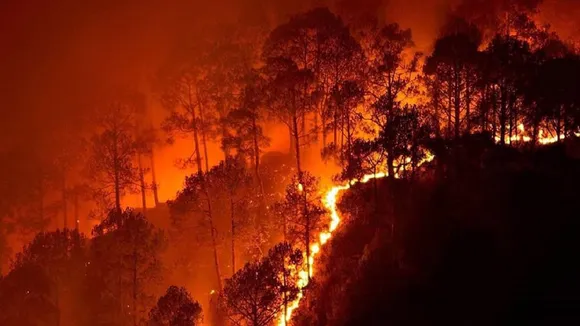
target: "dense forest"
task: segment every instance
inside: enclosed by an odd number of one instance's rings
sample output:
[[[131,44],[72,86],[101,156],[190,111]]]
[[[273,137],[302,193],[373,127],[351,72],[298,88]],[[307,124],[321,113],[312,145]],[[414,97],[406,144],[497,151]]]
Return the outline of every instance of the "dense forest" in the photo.
[[[580,322],[580,267],[573,257],[580,234],[576,205],[580,190],[580,51],[576,43],[540,21],[542,1],[500,0],[484,3],[464,1],[449,6],[428,51],[415,45],[413,31],[385,17],[383,1],[343,1],[322,4],[251,8],[236,21],[206,33],[181,29],[179,43],[147,79],[108,87],[91,86],[93,97],[79,99],[72,88],[69,102],[79,106],[68,114],[56,109],[29,120],[28,137],[0,142],[0,326],[54,326],[333,325],[449,325],[574,324]],[[177,189],[168,188],[159,165],[168,149],[180,147],[178,158],[167,158],[186,175]],[[5,120],[0,126],[7,135],[20,127]]]

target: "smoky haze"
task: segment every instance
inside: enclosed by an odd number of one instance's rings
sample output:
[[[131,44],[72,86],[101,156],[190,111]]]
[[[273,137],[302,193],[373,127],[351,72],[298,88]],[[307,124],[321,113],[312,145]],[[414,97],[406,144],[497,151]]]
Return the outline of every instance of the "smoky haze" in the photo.
[[[3,100],[3,118],[0,122],[3,148],[22,141],[28,143],[42,138],[45,133],[71,123],[80,126],[78,122],[102,94],[112,87],[128,84],[149,93],[149,80],[175,49],[198,39],[209,39],[225,26],[236,26],[265,23],[271,27],[295,12],[319,5],[336,5],[315,1],[290,1],[276,2],[256,0],[188,1],[86,1],[82,2],[65,0],[51,2],[7,0],[0,3],[0,43],[3,49],[0,53],[0,93]],[[356,8],[376,8],[387,20],[399,22],[402,26],[411,28],[417,48],[428,50],[448,11],[456,6],[472,15],[481,9],[492,10],[507,1],[466,1],[461,4],[453,0],[387,0],[354,1]],[[545,10],[545,17],[554,21],[556,27],[566,31],[567,36],[575,36],[578,32],[571,18],[577,6],[573,0],[549,0]]]
[[[28,0],[0,0],[0,277],[6,270],[12,257],[39,232],[72,225],[73,203],[81,196],[80,213],[74,208],[78,229],[90,236],[92,228],[100,222],[94,198],[86,195],[87,190],[73,185],[87,179],[87,147],[96,143],[90,137],[96,135],[102,108],[121,90],[142,95],[143,110],[138,111],[138,124],[156,128],[158,139],[141,169],[141,153],[137,154],[143,184],[143,171],[147,169],[147,184],[157,183],[161,205],[156,205],[151,191],[140,186],[148,204],[143,206],[140,192],[123,195],[123,206],[152,208],[147,218],[159,227],[168,229],[170,212],[164,202],[174,199],[178,191],[183,190],[186,176],[195,175],[195,167],[179,168],[177,161],[194,154],[194,137],[173,137],[161,129],[169,110],[163,107],[159,81],[162,72],[185,58],[195,57],[205,49],[236,33],[243,34],[258,47],[264,43],[262,37],[295,14],[326,5],[349,25],[351,17],[376,16],[381,22],[395,22],[412,31],[413,51],[430,54],[441,29],[452,16],[461,16],[484,30],[497,28],[497,17],[513,5],[530,12],[538,12],[532,19],[541,24],[549,24],[564,41],[577,41],[580,37],[580,28],[577,22],[580,12],[580,0],[200,0]],[[179,261],[183,252],[197,250],[190,258],[197,264],[168,280],[186,286],[205,306],[207,294],[212,290],[213,261],[218,259],[191,239],[187,233],[181,249],[169,248],[166,260]],[[285,124],[268,119],[262,127],[270,142],[263,152],[268,152],[272,161],[292,151],[292,131]],[[305,169],[322,179],[322,187],[330,186],[333,176],[341,172],[339,167],[321,160],[322,143],[304,145],[302,161]],[[207,143],[207,170],[224,159],[221,143],[214,139],[225,138],[223,133]],[[274,169],[276,188],[270,191],[275,195],[282,194],[289,181]],[[49,223],[31,223],[31,216],[48,217]],[[224,218],[216,229],[230,230],[230,220]],[[221,252],[222,265],[229,264],[229,252]],[[217,207],[217,213],[227,217],[225,207]],[[219,240],[225,240],[228,231],[223,231]],[[58,171],[48,171],[48,166],[57,166]],[[157,181],[151,178],[154,165]],[[19,224],[27,226],[15,232]]]
[[[574,18],[580,7],[574,0],[519,0],[463,0],[393,0],[277,1],[253,0],[187,1],[183,0],[165,1],[82,1],[64,0],[48,2],[7,0],[0,2],[0,92],[2,115],[0,122],[0,148],[11,161],[3,160],[5,176],[13,176],[26,173],[19,162],[51,159],[52,149],[64,147],[71,139],[90,134],[94,126],[93,120],[98,103],[109,96],[116,88],[134,89],[144,94],[147,100],[146,120],[158,127],[166,113],[159,103],[159,97],[153,86],[156,74],[176,57],[204,43],[210,44],[221,36],[235,30],[258,26],[267,30],[286,20],[293,14],[318,6],[328,6],[345,17],[368,13],[411,29],[416,49],[428,54],[440,28],[451,12],[456,12],[485,26],[493,26],[493,17],[510,5],[532,8],[540,5],[540,15],[536,18],[544,23],[551,23],[556,31],[565,39],[574,39],[580,34]],[[173,146],[164,146],[156,159],[162,200],[170,199],[181,186],[186,172],[175,167],[175,160],[193,151],[191,141],[178,140]],[[288,147],[287,137],[272,137],[270,150],[286,151]],[[221,157],[218,143],[210,146],[210,162],[217,163]],[[268,135],[279,135],[284,128],[269,123],[265,128]],[[129,204],[136,205],[139,198],[132,198]]]

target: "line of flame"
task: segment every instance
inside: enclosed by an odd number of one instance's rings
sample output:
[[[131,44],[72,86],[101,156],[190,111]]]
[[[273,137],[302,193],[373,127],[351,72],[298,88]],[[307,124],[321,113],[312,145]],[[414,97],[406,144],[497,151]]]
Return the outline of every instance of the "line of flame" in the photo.
[[[310,275],[313,276],[314,272],[314,259],[319,253],[322,246],[326,244],[339,225],[341,220],[337,208],[337,201],[339,193],[348,189],[355,184],[360,183],[368,183],[370,180],[383,178],[388,176],[388,172],[381,172],[374,174],[368,174],[359,179],[354,179],[342,185],[335,186],[329,189],[324,197],[323,204],[330,213],[330,222],[328,230],[319,234],[319,241],[311,245],[311,253],[309,258],[310,266]],[[293,311],[298,307],[303,296],[302,290],[297,297],[288,307],[285,321],[283,312],[281,315],[278,322],[278,326],[285,326],[291,319]],[[548,136],[544,135],[543,130],[540,130],[538,141],[541,145],[545,145],[557,142],[558,138],[554,136]],[[529,136],[518,135],[506,138],[506,143],[517,142],[528,142],[532,140]],[[299,288],[303,288],[308,285],[308,273],[301,270],[297,284]],[[419,166],[434,159],[434,155],[428,152],[426,156],[418,165]],[[523,135],[525,131],[521,123],[518,128]],[[500,141],[500,137],[495,137],[496,142]],[[575,133],[576,137],[580,137],[580,133]],[[395,178],[399,178],[399,174],[395,174]],[[409,163],[409,158],[404,163]],[[561,136],[561,139],[565,138]]]
[[[314,276],[314,258],[320,253],[321,247],[325,245],[332,236],[333,232],[337,229],[341,221],[337,206],[338,194],[343,191],[358,183],[368,183],[370,180],[383,178],[388,176],[388,172],[381,172],[374,174],[368,174],[359,179],[353,179],[342,185],[335,186],[329,189],[326,193],[323,200],[323,204],[330,214],[330,221],[328,230],[319,233],[318,242],[311,245],[311,253],[309,258],[310,266],[310,275]],[[298,307],[303,296],[301,290],[297,298],[288,305],[285,322],[284,317],[284,313],[282,313],[278,321],[278,326],[285,326],[290,320],[292,316],[292,312]],[[299,288],[303,288],[308,285],[308,273],[301,270],[297,284]],[[429,152],[424,159],[417,166],[433,160],[434,156]],[[400,177],[396,173],[395,178]]]

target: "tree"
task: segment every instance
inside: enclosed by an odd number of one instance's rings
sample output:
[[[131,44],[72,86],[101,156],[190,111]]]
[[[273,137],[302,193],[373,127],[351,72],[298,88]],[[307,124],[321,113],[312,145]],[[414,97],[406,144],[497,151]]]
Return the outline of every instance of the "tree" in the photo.
[[[315,238],[315,235],[323,229],[324,225],[322,217],[325,216],[326,211],[323,206],[319,192],[318,179],[307,172],[302,172],[302,176],[296,175],[286,189],[284,200],[275,205],[275,211],[283,218],[284,240],[292,243],[296,243],[303,247],[307,257],[307,271],[310,278],[311,275],[311,264],[310,260],[311,244]]]
[[[185,166],[193,162],[197,169],[198,174],[202,175],[202,155],[199,142],[200,135],[205,138],[205,123],[204,118],[200,111],[202,110],[202,101],[199,91],[199,79],[198,72],[191,68],[184,67],[175,72],[170,74],[160,81],[163,85],[161,99],[164,107],[169,111],[169,116],[163,121],[163,129],[171,135],[192,136],[194,145],[194,153],[183,161]],[[207,168],[207,155],[205,155],[206,163]]]
[[[352,80],[348,80],[334,87],[329,102],[334,109],[334,117],[331,124],[335,131],[336,137],[336,141],[323,149],[322,157],[333,155],[344,166],[352,154],[352,146],[356,137],[357,129],[360,125],[363,119],[363,115],[357,111],[357,106],[364,101],[364,90],[358,81]]]
[[[0,324],[7,326],[23,326],[54,325],[58,323],[58,309],[54,303],[54,294],[50,278],[42,268],[33,264],[24,264],[13,270],[9,273],[4,278],[0,278],[0,304],[2,308],[0,311]]]
[[[558,141],[563,137],[569,137],[577,130],[579,119],[578,111],[580,100],[577,93],[574,89],[578,82],[578,73],[580,69],[580,60],[577,55],[568,54],[561,57],[551,58],[541,58],[535,59],[536,68],[525,85],[523,92],[524,102],[528,107],[522,114],[526,123],[532,127],[532,143],[536,143],[542,130],[554,132]]]
[[[149,314],[149,326],[191,326],[200,325],[202,318],[202,307],[198,302],[193,300],[189,292],[183,287],[170,286],[167,291],[157,302],[156,306],[152,308]]]
[[[516,137],[518,130],[517,126],[521,116],[518,107],[522,97],[521,83],[520,80],[525,74],[526,68],[531,56],[529,44],[521,41],[514,38],[501,35],[497,35],[489,45],[485,53],[489,57],[491,75],[488,81],[496,100],[493,104],[495,108],[499,103],[499,111],[496,119],[499,126],[499,140],[501,144],[507,144],[506,135],[510,141],[514,132]]]
[[[481,36],[478,30],[462,21],[457,21],[454,26],[447,26],[448,31],[436,41],[435,48],[432,54],[427,60],[424,71],[427,75],[432,76],[431,85],[434,107],[438,112],[441,106],[446,106],[447,127],[446,136],[457,140],[465,129],[468,134],[471,130],[471,111],[476,80],[476,69],[480,55],[478,49],[481,40]],[[440,118],[437,112],[435,118]]]
[[[228,128],[227,134],[222,140],[222,147],[227,148],[227,151],[235,150],[236,154],[250,160],[254,168],[255,177],[262,195],[264,190],[260,174],[260,159],[264,148],[269,147],[270,139],[263,132],[261,124],[265,120],[263,106],[263,93],[264,81],[258,76],[256,72],[248,73],[245,85],[240,96],[240,108],[230,112],[227,117],[225,123]]]
[[[77,299],[81,292],[81,285],[84,277],[86,258],[86,238],[76,230],[72,231],[67,229],[46,233],[38,233],[31,243],[24,247],[23,251],[17,254],[13,266],[13,270],[24,268],[28,265],[34,265],[42,268],[46,276],[50,279],[54,297],[54,305],[58,310],[57,325],[60,325],[62,320],[67,321],[76,318]]]
[[[362,45],[370,59],[369,70],[369,85],[367,89],[374,101],[371,107],[372,114],[371,119],[375,125],[377,131],[384,131],[390,129],[389,123],[395,112],[401,105],[401,96],[413,94],[413,87],[416,76],[417,64],[421,54],[416,52],[409,58],[406,53],[413,47],[411,31],[401,29],[398,24],[389,24],[382,27],[376,26],[371,27]],[[396,157],[394,150],[394,144],[384,142],[384,147],[386,151],[389,178],[394,178],[394,164]]]
[[[311,139],[314,131],[306,125],[307,114],[311,113],[313,109],[314,76],[311,70],[299,68],[293,61],[286,58],[275,57],[267,59],[267,63],[264,69],[268,82],[268,103],[271,114],[287,126],[290,134],[290,141],[291,147],[290,152],[294,154],[296,162],[296,169],[302,172],[301,159],[301,147],[305,146]]]
[[[208,182],[212,187],[212,193],[218,196],[225,195],[226,200],[229,204],[229,213],[231,229],[230,228],[231,238],[231,260],[232,276],[236,270],[236,240],[239,236],[238,232],[238,228],[247,224],[242,221],[244,211],[247,215],[247,207],[251,199],[250,195],[251,178],[248,174],[244,163],[241,159],[232,157],[227,157],[225,161],[221,161],[220,164],[212,168],[208,174]]]
[[[303,265],[303,253],[297,249],[293,249],[289,243],[285,242],[277,244],[268,253],[267,259],[270,261],[274,269],[282,280],[280,291],[282,292],[283,300],[283,317],[286,325],[286,323],[289,317],[288,314],[288,304],[295,300],[301,286],[299,283],[299,274]]]
[[[142,110],[143,106],[142,98],[137,94],[122,94],[106,106],[98,116],[98,131],[91,139],[91,156],[88,167],[88,175],[93,184],[95,193],[109,206],[110,196],[114,196],[114,206],[119,212],[121,209],[121,197],[127,192],[134,192],[139,182],[139,168],[134,165],[139,146],[135,136],[135,121],[137,113]]]
[[[202,64],[204,71],[204,76],[201,81],[201,86],[205,103],[207,108],[211,108],[211,122],[213,129],[213,138],[220,139],[228,138],[228,114],[240,106],[240,101],[244,86],[245,76],[250,72],[253,59],[251,53],[248,53],[249,49],[240,44],[240,40],[232,39],[231,35],[227,35],[217,42],[213,42],[204,56]],[[229,154],[230,147],[222,147],[225,159]]]
[[[167,202],[168,204],[173,225],[181,232],[185,231],[190,232],[195,229],[199,238],[205,239],[206,232],[199,232],[199,226],[204,230],[209,231],[215,271],[218,288],[222,289],[222,276],[219,262],[218,247],[218,238],[217,231],[214,219],[214,213],[212,209],[212,202],[214,198],[209,196],[209,192],[207,185],[211,184],[207,179],[207,174],[196,174],[186,177],[184,188],[178,192],[175,199]]]
[[[226,281],[222,295],[223,304],[229,313],[230,320],[236,325],[241,325],[243,320],[247,325],[258,326],[270,325],[279,314],[286,303],[290,302],[296,299],[300,291],[295,280],[289,280],[293,277],[296,278],[302,255],[299,251],[294,251],[288,244],[276,246],[265,258],[260,261],[248,263],[231,278]]]
[[[287,60],[300,71],[307,71],[311,73],[313,84],[310,90],[304,85],[302,92],[304,97],[310,91],[312,98],[311,107],[308,112],[302,112],[302,129],[306,129],[306,113],[314,113],[314,129],[321,129],[322,135],[323,147],[326,147],[327,124],[328,118],[332,122],[331,126],[334,130],[334,139],[336,144],[337,138],[336,114],[329,101],[332,90],[341,83],[359,75],[363,61],[360,47],[340,18],[335,15],[327,8],[318,8],[293,16],[288,22],[279,26],[271,32],[264,45],[263,56],[268,59],[277,58]],[[322,119],[322,128],[319,128],[318,117]]]
[[[146,315],[153,303],[153,299],[162,274],[160,256],[165,244],[165,239],[162,231],[157,229],[141,215],[128,209],[121,212],[112,210],[104,221],[95,227],[93,231],[94,237],[90,252],[90,264],[87,271],[88,284],[87,293],[89,304],[92,310],[90,314],[92,321],[137,325]]]

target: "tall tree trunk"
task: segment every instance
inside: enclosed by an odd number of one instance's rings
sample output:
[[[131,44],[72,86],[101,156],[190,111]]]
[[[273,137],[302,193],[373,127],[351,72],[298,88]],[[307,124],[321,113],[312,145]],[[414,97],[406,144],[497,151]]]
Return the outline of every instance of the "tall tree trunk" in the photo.
[[[114,144],[113,151],[113,167],[114,171],[113,172],[115,180],[115,207],[117,210],[117,212],[121,212],[121,170],[120,172],[121,166],[121,159],[119,156],[119,151],[118,147],[119,143],[117,135],[117,131],[113,134],[115,135],[113,140]]]
[[[483,92],[482,99],[479,105],[481,120],[480,119],[481,128],[483,132],[487,132],[488,130],[488,113],[489,109],[488,105],[489,101],[488,86],[486,85]]]
[[[254,170],[255,174],[259,187],[260,191],[260,195],[263,197],[264,192],[262,179],[260,173],[260,149],[258,139],[258,128],[255,113],[252,117],[253,140],[254,152]]]
[[[142,164],[141,155],[139,152],[138,157],[138,165],[139,173],[140,185],[143,214],[146,215],[147,210],[146,199],[146,187],[145,183],[144,170]]]
[[[207,203],[208,211],[208,216],[211,232],[212,243],[214,258],[214,263],[218,284],[218,288],[221,293],[222,287],[222,282],[218,256],[217,243],[216,237],[217,237],[213,219],[212,210],[211,200],[206,186],[204,185]],[[205,180],[204,183],[205,185]]]
[[[562,109],[561,106],[559,106],[556,111],[556,117],[557,119],[556,124],[556,128],[557,142],[560,142],[561,138],[561,130],[562,118],[561,114]]]
[[[500,97],[500,141],[501,145],[505,145],[506,128],[507,112],[507,92],[505,88],[505,85],[502,85],[500,91],[501,92]]]
[[[335,146],[338,147],[338,105],[333,105],[333,141]]]
[[[290,125],[288,126],[289,136],[289,154],[293,156],[295,155],[295,141],[293,127],[294,126]]]
[[[345,124],[344,120],[344,116],[342,116],[338,119],[340,119],[340,160],[342,165],[344,166],[345,154],[344,147],[345,149],[345,127],[344,129]]]
[[[452,85],[451,80],[448,81],[447,90],[447,95],[448,99],[447,108],[447,136],[450,140],[452,133],[452,107],[453,89]]]
[[[236,271],[236,266],[235,261],[236,263],[235,254],[235,235],[236,237],[235,228],[235,215],[234,211],[235,211],[234,207],[233,194],[230,194],[230,210],[231,232],[231,247],[232,271],[232,275],[234,275]]]
[[[515,108],[515,96],[514,94],[508,93],[508,104],[509,126],[509,131],[508,129],[509,137],[509,142],[511,146],[512,144],[512,139],[514,139],[514,133],[518,134],[517,133],[517,124]]]
[[[497,92],[494,88],[491,95],[492,101],[492,129],[494,142],[497,136],[497,115],[498,111],[497,104]]]
[[[63,170],[62,181],[62,187],[61,191],[62,199],[63,221],[63,225],[64,229],[68,229],[68,221],[67,192],[66,178]]]
[[[466,134],[470,136],[471,130],[471,122],[470,118],[471,104],[471,98],[472,92],[470,82],[470,78],[469,74],[470,74],[469,68],[466,73],[465,80],[466,85],[465,88],[465,108]]]
[[[117,143],[116,139],[114,142],[115,143],[113,155],[114,169],[114,180],[115,202],[115,207],[118,212],[121,212],[122,208],[121,207],[121,201],[120,196],[121,188],[120,181],[121,183],[120,176],[120,160],[118,152]]]
[[[387,163],[388,179],[392,181],[395,177],[394,162],[394,152],[393,143],[392,145],[393,140],[389,138],[387,146]]]
[[[214,258],[214,262],[219,291],[222,291],[222,283],[217,248],[216,231],[214,225],[212,208],[210,196],[204,175],[203,175],[200,151],[198,139],[198,132],[197,117],[192,100],[191,87],[189,90],[189,103],[191,104],[192,124],[194,137],[194,141],[196,160],[199,176],[202,180],[202,185],[205,197],[206,196],[207,212],[210,228]],[[200,101],[198,89],[196,88],[198,102],[201,110],[201,101]],[[207,158],[206,159],[206,169],[208,167]],[[202,130],[202,137],[205,134]]]
[[[350,110],[346,111],[348,112],[346,119],[346,126],[347,134],[346,132],[347,142],[347,153],[346,151],[347,160],[349,160],[350,159],[352,155],[351,150],[352,152],[352,135],[350,114],[351,114]]]
[[[322,142],[323,148],[326,148],[327,144],[327,133],[326,126],[327,122],[326,120],[326,116],[322,110],[323,113],[321,115],[321,120],[322,138]]]
[[[79,208],[79,195],[77,190],[74,195],[74,210],[75,228],[78,232],[79,230],[80,225]]]
[[[305,221],[305,246],[307,265],[308,277],[310,281],[311,275],[310,250],[310,215],[308,211],[307,204],[306,191],[303,191],[303,214]],[[296,164],[298,176],[298,180],[301,185],[303,184],[303,173],[301,168],[300,145],[300,141],[298,125],[298,118],[295,113],[292,118],[293,124],[295,144]]]
[[[532,127],[532,137],[531,146],[533,150],[538,140],[538,136],[539,128],[540,121],[539,114],[535,113],[534,115],[534,119]],[[536,107],[534,112],[537,112],[538,108],[537,109]]]
[[[460,115],[461,111],[461,79],[460,74],[457,67],[455,69],[455,74],[454,97],[455,120],[454,132],[455,140],[458,140],[460,137],[461,123],[461,119]]]
[[[293,123],[292,127],[293,131],[292,135],[294,140],[294,147],[296,162],[296,166],[299,177],[299,181],[302,182],[301,158],[300,151],[300,144],[298,124],[298,118],[295,113],[292,118],[292,123]]]
[[[436,138],[437,138],[441,137],[441,133],[439,117],[440,113],[440,83],[438,79],[433,80],[433,106],[434,108],[433,123],[435,130],[435,134]]]
[[[159,205],[158,187],[157,183],[155,166],[154,151],[155,150],[151,149],[150,154],[151,178],[152,176],[152,187],[154,198],[155,207]]]
[[[200,97],[199,91],[196,87],[196,97],[197,99],[200,112],[200,121],[202,125],[201,132],[202,143],[204,154],[205,166],[206,172],[209,171],[209,159],[207,147],[207,138],[205,130],[205,120],[204,107]]]
[[[203,171],[201,167],[201,154],[199,148],[199,136],[198,138],[199,127],[197,124],[197,114],[195,111],[195,107],[193,104],[193,100],[191,92],[191,85],[189,91],[189,106],[188,110],[190,111],[191,117],[191,126],[193,130],[193,142],[195,153],[195,162],[197,165],[197,173],[201,176],[203,175]]]

